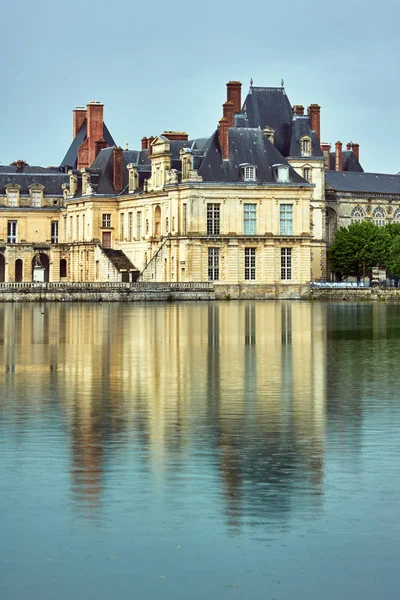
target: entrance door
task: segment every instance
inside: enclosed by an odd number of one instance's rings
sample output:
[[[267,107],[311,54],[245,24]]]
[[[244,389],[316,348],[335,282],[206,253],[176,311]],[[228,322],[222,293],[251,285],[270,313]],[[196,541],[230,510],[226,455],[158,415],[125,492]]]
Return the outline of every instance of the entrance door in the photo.
[[[15,281],[18,282],[22,282],[23,278],[23,263],[21,259],[17,259],[15,263]]]
[[[102,232],[102,246],[105,248],[111,248],[111,232]]]

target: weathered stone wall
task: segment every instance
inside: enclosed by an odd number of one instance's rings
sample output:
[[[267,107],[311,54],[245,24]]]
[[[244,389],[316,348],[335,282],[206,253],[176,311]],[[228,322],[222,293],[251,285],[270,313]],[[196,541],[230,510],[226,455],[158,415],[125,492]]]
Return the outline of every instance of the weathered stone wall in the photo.
[[[331,289],[319,289],[311,289],[309,296],[311,300],[332,301],[344,301],[353,302],[372,301],[395,302],[400,302],[400,289],[393,288],[389,289],[376,288],[358,289],[349,289],[343,288]]]

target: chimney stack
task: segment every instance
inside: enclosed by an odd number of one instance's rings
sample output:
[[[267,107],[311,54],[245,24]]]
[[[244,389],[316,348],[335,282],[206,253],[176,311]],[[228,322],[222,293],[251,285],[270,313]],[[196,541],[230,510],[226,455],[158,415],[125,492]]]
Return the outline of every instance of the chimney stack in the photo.
[[[81,127],[86,117],[86,108],[84,107],[76,107],[73,111],[73,139],[75,138]]]
[[[232,102],[234,111],[233,109],[234,114],[241,113],[241,90],[242,84],[238,81],[231,81],[226,84],[227,86],[227,101]]]
[[[146,150],[148,146],[147,141],[148,143],[147,137],[143,137],[141,141],[141,150]]]
[[[293,114],[296,115],[300,116],[304,115],[304,106],[302,105],[294,105],[293,108]]]
[[[123,151],[121,147],[113,147],[113,183],[114,191],[117,192],[122,191],[123,187]]]
[[[187,141],[188,139],[188,134],[185,132],[165,131],[161,135],[172,141]]]
[[[228,123],[228,127],[233,127],[234,125],[234,106],[232,102],[230,101],[226,101],[223,105],[223,117],[227,119]]]
[[[329,170],[330,168],[330,158],[331,144],[327,143],[321,143],[320,147],[324,157],[325,161],[325,168]]]
[[[229,123],[227,117],[222,117],[219,122],[219,140],[221,148],[222,158],[225,160],[229,159]]]
[[[95,158],[97,157],[101,150],[107,147],[107,143],[104,139],[100,139],[95,142]]]
[[[352,149],[352,145],[351,143],[347,143],[346,146],[346,150],[348,151]]]
[[[96,141],[103,139],[103,111],[104,105],[96,101],[92,101],[87,106],[87,127],[88,149],[88,158],[89,166],[91,166],[95,159],[96,145]]]
[[[150,157],[152,150],[152,149],[151,145],[155,138],[154,136],[150,136],[147,140],[148,157],[149,155]]]
[[[316,104],[311,104],[308,108],[308,114],[309,114],[311,130],[315,131],[315,132],[319,142],[320,138],[320,106]]]
[[[338,171],[342,171],[342,144],[339,140],[335,145],[335,170]]]
[[[359,160],[359,145],[358,143],[352,144],[352,149],[357,159],[358,162]]]

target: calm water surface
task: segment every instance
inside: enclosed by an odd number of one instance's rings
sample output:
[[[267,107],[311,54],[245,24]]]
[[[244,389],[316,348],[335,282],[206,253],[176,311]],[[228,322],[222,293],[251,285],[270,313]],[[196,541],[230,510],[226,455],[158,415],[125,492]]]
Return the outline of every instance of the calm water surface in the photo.
[[[400,306],[375,304],[312,304],[304,302],[214,303],[108,305],[0,305],[0,593],[1,600],[41,599],[195,599],[356,600],[397,599],[400,550],[399,500],[400,496]]]

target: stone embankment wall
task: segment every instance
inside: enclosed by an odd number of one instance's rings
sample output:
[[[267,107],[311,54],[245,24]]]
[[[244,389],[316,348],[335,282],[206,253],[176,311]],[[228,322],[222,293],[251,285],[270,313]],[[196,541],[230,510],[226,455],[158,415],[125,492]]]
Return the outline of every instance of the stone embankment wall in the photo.
[[[314,288],[310,290],[309,297],[311,300],[326,301],[334,301],[338,302],[342,301],[355,302],[369,301],[396,302],[400,302],[400,288],[354,288],[350,289],[342,288],[331,288],[327,289],[321,288],[316,289]]]

